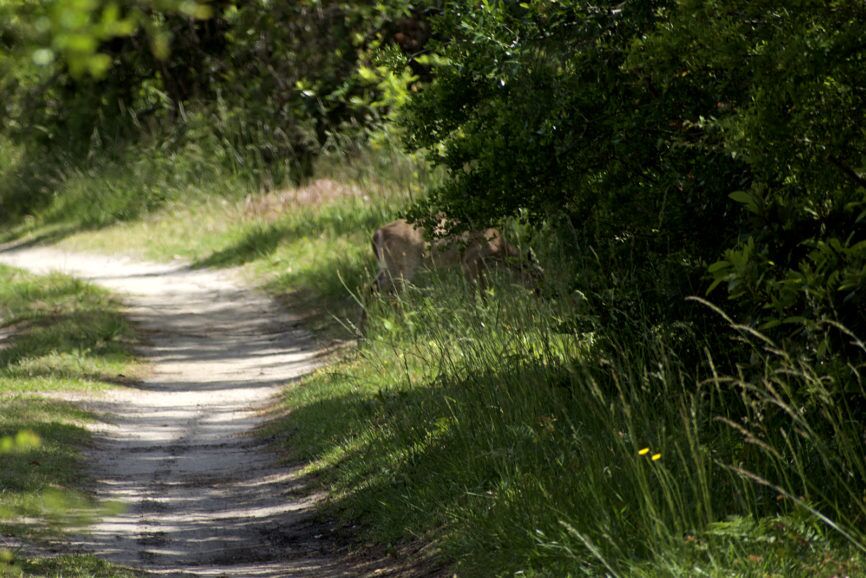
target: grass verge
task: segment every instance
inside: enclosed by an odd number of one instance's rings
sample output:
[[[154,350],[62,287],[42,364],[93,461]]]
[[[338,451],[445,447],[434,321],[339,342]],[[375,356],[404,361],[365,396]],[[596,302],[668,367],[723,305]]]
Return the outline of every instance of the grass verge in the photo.
[[[0,398],[0,432],[3,466],[0,476],[0,534],[19,540],[30,541],[52,536],[66,528],[87,523],[104,508],[87,497],[88,481],[81,452],[91,439],[86,425],[99,417],[62,398],[64,394],[94,392],[121,384],[140,370],[131,351],[133,332],[118,311],[118,306],[106,293],[89,285],[61,275],[37,277],[0,265]],[[124,571],[88,556],[65,556],[49,559],[20,559],[7,550],[4,554],[2,569],[8,574],[83,576],[120,576]]]
[[[85,578],[135,578],[138,574],[89,555],[66,555],[52,558],[28,559],[21,561],[20,568],[23,574],[27,576],[40,577]]]
[[[452,283],[409,292],[393,303],[380,303],[371,318],[370,337],[350,358],[320,371],[286,393],[283,402],[288,417],[273,424],[271,434],[289,439],[287,446],[331,487],[331,513],[363,524],[370,539],[384,545],[415,538],[436,544],[441,559],[455,563],[460,576],[757,576],[858,575],[866,571],[859,521],[863,504],[832,501],[861,487],[847,476],[863,466],[863,448],[850,414],[831,402],[802,416],[809,429],[794,441],[781,433],[794,428],[793,415],[768,417],[772,407],[790,403],[780,385],[781,376],[818,389],[820,383],[757,342],[753,349],[774,371],[751,379],[703,378],[700,369],[684,360],[682,342],[692,342],[699,352],[702,340],[696,335],[667,335],[645,321],[611,335],[562,331],[573,312],[552,300],[540,301],[518,289],[500,284],[486,303],[472,301],[464,288]],[[833,439],[849,440],[833,450]]]

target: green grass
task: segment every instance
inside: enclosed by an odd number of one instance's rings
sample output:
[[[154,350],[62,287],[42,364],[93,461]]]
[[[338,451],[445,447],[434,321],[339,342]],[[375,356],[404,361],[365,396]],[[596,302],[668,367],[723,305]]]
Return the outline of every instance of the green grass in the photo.
[[[13,574],[17,572],[26,576],[39,577],[88,578],[134,578],[141,575],[124,568],[104,561],[90,555],[66,555],[52,558],[26,559],[20,561],[11,568],[9,573]]]
[[[546,282],[557,288],[541,300],[504,277],[484,300],[477,300],[455,275],[432,276],[399,297],[371,300],[368,338],[337,362],[287,389],[279,413],[267,431],[294,460],[304,460],[331,493],[327,512],[361,528],[363,538],[386,548],[412,541],[427,543],[438,564],[453,565],[461,576],[774,576],[855,575],[864,574],[866,459],[859,404],[833,398],[840,382],[860,400],[863,390],[857,367],[828,372],[790,358],[758,335],[732,325],[727,331],[736,346],[726,347],[721,338],[705,339],[696,326],[658,326],[633,309],[604,311],[617,325],[602,325],[579,293],[567,293],[579,271]],[[242,178],[228,176],[209,191],[181,155],[172,158],[180,167],[174,175],[144,175],[140,169],[100,171],[55,184],[68,218],[49,202],[10,234],[57,241],[73,249],[129,252],[155,259],[186,258],[199,267],[241,267],[250,278],[298,310],[310,312],[309,324],[336,336],[340,320],[356,320],[359,307],[349,292],[369,283],[373,262],[368,240],[374,227],[391,219],[420,185],[433,179],[407,160],[375,153],[345,162],[326,158],[318,173],[347,190],[356,186],[362,194],[340,194],[323,200],[297,199],[273,208],[274,193],[263,195]],[[169,183],[159,202],[129,217],[121,212],[91,219],[83,191],[105,185],[120,196],[145,194],[135,180]],[[73,378],[99,382],[113,375],[100,361],[74,362],[75,351],[56,351],[35,364],[78,373]],[[616,290],[600,300],[616,309]],[[160,171],[174,171],[157,160],[150,160]],[[220,176],[220,170],[209,166],[203,174]],[[561,263],[552,258],[547,269],[557,271]]]
[[[0,265],[0,332],[4,337],[0,349],[0,439],[3,467],[0,471],[0,533],[32,541],[74,525],[88,524],[104,507],[86,497],[90,485],[81,451],[92,441],[86,425],[98,419],[96,415],[63,398],[64,394],[97,392],[126,382],[141,370],[132,353],[133,331],[120,314],[118,305],[104,291],[62,275],[35,276]],[[83,557],[61,557],[56,559],[6,562],[5,569],[12,573],[23,571],[29,575],[115,576],[106,564]]]
[[[61,275],[33,276],[0,265],[0,331],[13,336],[5,340],[0,351],[0,392],[7,394],[65,390],[97,390],[126,382],[133,377],[135,366],[132,352],[133,332],[118,310],[118,305],[104,292],[91,285]]]
[[[782,375],[820,389],[820,383],[756,345],[754,350],[781,371],[750,382],[755,397],[732,396],[731,382],[721,377],[709,382],[677,356],[676,339],[645,323],[639,333],[611,335],[561,332],[572,313],[568,306],[538,300],[512,287],[502,287],[484,303],[471,304],[464,288],[447,283],[404,294],[397,303],[375,304],[368,341],[348,359],[320,371],[286,393],[283,404],[287,417],[273,424],[271,434],[287,440],[284,447],[318,474],[331,490],[331,514],[362,523],[371,541],[393,545],[412,538],[436,544],[441,559],[456,564],[459,575],[617,576],[804,576],[817,573],[857,575],[865,570],[862,504],[833,501],[862,487],[848,475],[863,467],[866,454],[850,414],[828,403],[808,415],[811,430],[795,440],[779,434],[778,426],[795,427],[782,416],[767,417],[773,406],[787,401],[779,383],[770,383]],[[749,436],[717,419],[742,415],[751,435],[766,445],[743,443]],[[812,514],[820,511],[853,536],[853,543]],[[779,491],[757,484],[751,476],[779,485]],[[831,439],[849,442],[831,450]],[[773,384],[780,398],[766,397]],[[825,465],[814,463],[822,451]]]
[[[657,553],[657,558],[649,563],[630,568],[629,575],[641,578],[651,578],[659,576],[708,576],[716,578],[735,576],[762,578],[776,578],[826,576],[860,576],[866,574],[866,557],[847,546],[831,539],[812,520],[796,515],[783,516],[768,516],[757,520],[749,517],[736,517],[712,524],[698,535],[685,535],[679,545],[673,545]]]
[[[160,143],[142,143],[132,151],[121,146],[108,157],[105,150],[84,159],[68,157],[63,150],[24,150],[0,136],[0,198],[8,225],[0,235],[0,241],[18,238],[25,234],[32,234],[45,241],[56,241],[80,231],[95,230],[120,222],[130,222],[141,218],[172,202],[193,202],[209,195],[236,198],[249,188],[248,179],[219,169],[215,163],[213,149],[190,142],[183,143],[170,150]]]

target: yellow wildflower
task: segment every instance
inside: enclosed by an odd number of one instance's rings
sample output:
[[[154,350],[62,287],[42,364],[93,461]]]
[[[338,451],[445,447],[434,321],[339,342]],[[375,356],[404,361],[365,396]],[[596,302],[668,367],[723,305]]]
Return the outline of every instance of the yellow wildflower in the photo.
[[[651,459],[654,461],[657,461],[661,459],[662,455],[661,453],[657,453],[653,455]]]
[[[650,448],[647,447],[640,450],[639,449],[638,455],[642,456],[646,455],[650,452]]]

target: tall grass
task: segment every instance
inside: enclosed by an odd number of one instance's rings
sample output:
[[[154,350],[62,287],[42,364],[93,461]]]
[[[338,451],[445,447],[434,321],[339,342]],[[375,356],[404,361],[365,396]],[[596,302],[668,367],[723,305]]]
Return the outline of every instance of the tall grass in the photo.
[[[213,198],[235,201],[244,197],[306,183],[312,174],[357,184],[370,191],[401,189],[402,194],[409,197],[418,194],[427,177],[423,164],[401,152],[395,135],[382,128],[370,146],[360,144],[353,139],[335,134],[323,146],[319,155],[305,164],[315,163],[314,167],[302,171],[291,157],[274,159],[267,151],[284,146],[266,142],[260,126],[235,125],[216,112],[184,115],[170,126],[134,129],[135,138],[119,136],[112,140],[103,140],[96,131],[89,139],[79,134],[79,141],[90,144],[82,151],[73,151],[58,144],[43,143],[37,139],[17,143],[4,134],[0,134],[0,224],[16,226],[3,237],[8,239],[36,229],[43,233],[52,226],[68,231],[103,228],[115,223],[135,221],[167,207],[195,205]]]
[[[36,148],[27,149],[7,141],[0,144],[0,205],[3,209],[2,220],[7,226],[18,226],[7,231],[7,238],[36,229],[67,232],[104,227],[113,223],[138,219],[162,207],[169,202],[193,203],[207,196],[237,198],[251,187],[252,175],[229,170],[213,160],[214,152],[208,145],[186,141],[175,146],[167,146],[157,141],[145,140],[134,148],[120,148],[109,156],[103,148],[95,149],[85,158],[68,156],[63,150]]]
[[[864,447],[860,420],[840,400],[828,397],[826,379],[774,348],[758,335],[734,326],[731,336],[748,340],[751,366],[728,378],[712,372],[712,353],[701,366],[679,357],[680,339],[640,318],[633,318],[632,331],[580,333],[562,331],[573,314],[570,305],[537,299],[505,282],[482,303],[451,279],[371,305],[370,336],[354,358],[319,374],[286,394],[293,447],[332,483],[334,508],[350,518],[364,520],[374,540],[391,544],[415,535],[438,543],[443,559],[456,561],[462,575],[723,575],[742,564],[741,573],[789,575],[813,569],[856,573],[865,569],[859,550],[866,541],[862,528]],[[807,391],[812,407],[804,412],[796,397]],[[700,346],[700,335],[687,336]]]

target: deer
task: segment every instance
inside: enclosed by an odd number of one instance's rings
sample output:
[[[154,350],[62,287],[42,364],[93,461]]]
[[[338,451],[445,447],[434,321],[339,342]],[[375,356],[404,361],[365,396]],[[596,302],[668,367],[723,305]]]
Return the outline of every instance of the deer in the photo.
[[[435,238],[428,241],[425,227],[411,223],[404,219],[398,219],[377,229],[372,238],[372,246],[378,265],[378,273],[370,288],[371,293],[396,293],[413,280],[419,271],[425,268],[451,268],[459,266],[468,282],[475,288],[483,300],[485,292],[485,271],[491,265],[498,263],[519,271],[523,281],[537,286],[537,281],[543,273],[531,249],[523,256],[519,248],[509,243],[497,228],[467,231],[455,236],[445,236],[448,220],[441,217],[434,230]],[[356,327],[358,337],[364,336],[368,310],[362,306],[361,316]]]
[[[378,273],[370,288],[370,293],[386,293],[395,294],[407,284],[411,283],[419,271],[425,268],[451,268],[459,266],[468,282],[475,288],[483,299],[485,295],[485,272],[491,265],[500,264],[518,272],[524,284],[533,286],[538,294],[538,282],[543,273],[531,249],[524,256],[519,248],[507,241],[497,228],[465,231],[459,235],[447,236],[448,219],[441,216],[434,230],[434,238],[430,241],[424,227],[400,218],[377,229],[372,236],[372,246],[378,265]],[[361,316],[356,326],[358,338],[364,337],[368,310],[362,305]]]
[[[437,237],[428,242],[425,228],[411,223],[404,219],[399,219],[376,229],[372,239],[372,245],[379,269],[372,290],[392,293],[412,281],[421,268],[451,268],[459,266],[468,282],[479,290],[483,296],[485,269],[494,263],[515,264],[522,259],[521,251],[505,239],[497,228],[467,231],[454,237],[442,237],[446,223],[442,218],[435,232]],[[537,269],[534,257],[530,251],[527,256],[530,263]]]

